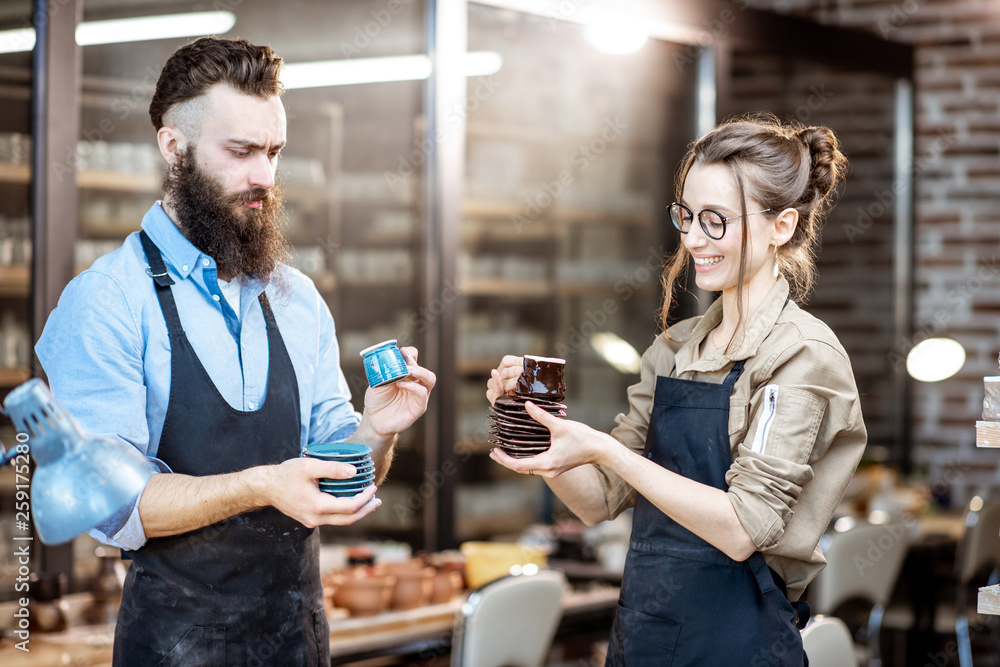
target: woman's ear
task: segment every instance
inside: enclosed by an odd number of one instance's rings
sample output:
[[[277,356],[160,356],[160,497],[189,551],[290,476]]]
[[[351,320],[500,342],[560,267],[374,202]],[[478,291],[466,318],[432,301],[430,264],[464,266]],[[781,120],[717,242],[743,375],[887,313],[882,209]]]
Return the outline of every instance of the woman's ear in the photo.
[[[793,235],[797,227],[799,220],[799,212],[793,208],[787,208],[781,212],[774,222],[774,231],[772,235],[772,243],[777,247],[783,245],[789,241]]]

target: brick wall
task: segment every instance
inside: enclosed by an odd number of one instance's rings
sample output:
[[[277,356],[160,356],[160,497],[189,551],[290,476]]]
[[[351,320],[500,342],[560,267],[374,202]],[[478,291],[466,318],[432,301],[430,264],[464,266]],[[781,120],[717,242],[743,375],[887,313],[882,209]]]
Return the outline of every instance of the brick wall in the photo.
[[[806,304],[807,310],[831,326],[850,355],[865,412],[871,456],[891,458],[902,454],[893,451],[893,445],[900,440],[898,391],[894,391],[896,372],[886,351],[894,345],[892,236],[893,222],[893,117],[894,81],[889,76],[843,71],[806,61],[791,62],[783,58],[741,49],[733,54],[732,95],[721,115],[728,116],[763,110],[807,124],[826,125],[835,129],[850,160],[850,173],[823,228],[817,287]]]
[[[894,3],[877,0],[749,0],[753,7],[800,15],[824,23],[867,30],[882,37],[914,45],[916,52],[916,93],[914,309],[915,339],[927,334],[952,336],[965,346],[968,356],[964,369],[954,379],[934,384],[913,384],[913,461],[929,470],[932,477],[951,483],[956,500],[997,485],[996,452],[975,449],[974,423],[981,413],[982,376],[998,374],[997,356],[1000,345],[1000,149],[1000,5],[994,0],[904,0]],[[904,352],[910,341],[899,341],[896,351]]]

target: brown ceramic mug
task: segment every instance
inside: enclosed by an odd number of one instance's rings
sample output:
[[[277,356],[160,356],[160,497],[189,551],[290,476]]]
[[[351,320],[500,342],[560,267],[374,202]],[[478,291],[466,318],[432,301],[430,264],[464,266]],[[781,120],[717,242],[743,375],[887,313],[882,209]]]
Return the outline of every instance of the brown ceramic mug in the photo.
[[[516,395],[527,398],[536,398],[560,401],[564,400],[566,389],[564,371],[566,365],[563,359],[524,355],[524,369],[518,380],[515,390]]]

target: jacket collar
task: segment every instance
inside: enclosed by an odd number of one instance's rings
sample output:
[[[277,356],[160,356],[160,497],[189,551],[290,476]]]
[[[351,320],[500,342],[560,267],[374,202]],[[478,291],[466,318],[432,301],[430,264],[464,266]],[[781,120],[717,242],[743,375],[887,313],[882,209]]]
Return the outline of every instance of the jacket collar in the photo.
[[[695,326],[687,340],[678,352],[677,361],[678,370],[694,370],[708,372],[718,370],[735,361],[748,359],[756,354],[764,340],[772,330],[785,306],[789,292],[789,284],[783,276],[779,278],[747,320],[746,325],[738,330],[732,344],[730,353],[721,352],[699,359],[697,351],[705,336],[722,321],[722,298],[716,299]]]

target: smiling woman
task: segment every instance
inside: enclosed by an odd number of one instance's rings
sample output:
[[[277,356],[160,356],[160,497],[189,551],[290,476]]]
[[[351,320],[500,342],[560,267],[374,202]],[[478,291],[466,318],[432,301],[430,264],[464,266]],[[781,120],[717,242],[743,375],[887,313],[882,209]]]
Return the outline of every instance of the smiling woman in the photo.
[[[722,293],[729,303],[729,317],[725,317],[720,338],[732,341],[745,313],[762,290],[767,291],[767,273],[787,275],[794,299],[806,297],[815,282],[815,257],[821,225],[836,184],[844,177],[847,161],[840,151],[838,138],[827,128],[779,124],[775,118],[766,118],[726,123],[691,150],[679,169],[677,186],[680,220],[671,206],[671,216],[676,227],[687,236],[667,266],[662,324],[666,328],[675,288],[687,269],[689,256],[693,257],[699,288]],[[691,233],[683,215],[690,203],[701,210],[699,220],[705,238]],[[730,267],[716,267],[727,255],[711,253],[720,248],[729,248]],[[734,232],[726,239],[726,232],[733,220]]]
[[[694,143],[682,162],[671,217],[683,240],[664,272],[664,330],[642,357],[640,381],[629,389],[630,413],[619,415],[610,435],[525,404],[529,415],[550,431],[551,447],[541,454],[517,460],[496,449],[491,457],[516,472],[542,476],[559,498],[586,523],[598,523],[634,506],[631,544],[608,654],[608,665],[682,663],[753,664],[783,646],[780,665],[802,665],[804,660],[798,629],[808,620],[808,606],[796,601],[824,564],[816,548],[864,451],[866,434],[849,357],[831,330],[795,303],[813,285],[813,256],[828,199],[847,164],[830,129],[784,125],[768,118],[726,122]],[[666,328],[673,288],[691,263],[700,288],[722,294],[703,316]],[[507,356],[493,372],[486,391],[491,403],[513,390],[524,366],[521,357]],[[730,629],[719,638],[718,627]]]

